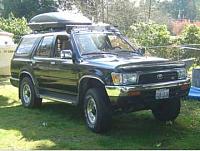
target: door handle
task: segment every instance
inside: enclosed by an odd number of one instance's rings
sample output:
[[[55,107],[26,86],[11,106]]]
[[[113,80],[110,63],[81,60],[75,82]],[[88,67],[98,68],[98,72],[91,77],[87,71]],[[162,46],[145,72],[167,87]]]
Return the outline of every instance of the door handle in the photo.
[[[30,64],[30,66],[34,66],[32,65],[36,63],[36,61],[34,60],[32,60]]]
[[[53,62],[50,62],[51,65],[55,65],[57,63]]]
[[[32,60],[32,64],[35,64],[37,62],[34,60]]]

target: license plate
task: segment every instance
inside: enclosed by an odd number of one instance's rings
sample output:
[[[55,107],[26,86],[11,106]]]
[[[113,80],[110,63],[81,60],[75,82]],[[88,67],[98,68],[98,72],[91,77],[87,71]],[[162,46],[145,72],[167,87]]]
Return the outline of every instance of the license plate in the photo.
[[[169,89],[158,89],[160,90],[156,90],[156,97],[155,95],[156,100],[162,99],[166,99],[169,98]]]

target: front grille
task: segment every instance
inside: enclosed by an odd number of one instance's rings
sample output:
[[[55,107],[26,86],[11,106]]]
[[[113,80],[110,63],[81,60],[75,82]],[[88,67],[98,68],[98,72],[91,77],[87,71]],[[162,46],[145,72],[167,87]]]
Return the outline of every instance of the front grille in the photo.
[[[171,72],[165,72],[153,73],[141,74],[139,77],[139,84],[145,84],[156,83],[165,82],[178,80],[178,73],[175,71]]]

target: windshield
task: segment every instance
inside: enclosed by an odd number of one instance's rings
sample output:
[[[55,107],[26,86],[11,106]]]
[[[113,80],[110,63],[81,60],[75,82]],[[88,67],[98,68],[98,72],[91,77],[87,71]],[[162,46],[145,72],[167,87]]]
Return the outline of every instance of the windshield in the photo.
[[[117,53],[126,51],[131,52],[133,52],[134,49],[121,35],[113,33],[88,33],[86,34],[77,34],[77,40],[79,44],[79,48],[82,55],[90,54],[107,53]]]

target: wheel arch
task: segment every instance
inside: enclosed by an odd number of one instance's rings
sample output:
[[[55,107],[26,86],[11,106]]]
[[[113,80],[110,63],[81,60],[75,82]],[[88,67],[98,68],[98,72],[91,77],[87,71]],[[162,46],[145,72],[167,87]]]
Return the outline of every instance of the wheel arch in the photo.
[[[105,83],[100,77],[88,75],[86,75],[82,77],[81,78],[78,83],[78,100],[77,104],[81,106],[82,105],[85,94],[89,88],[96,88],[94,87],[100,88],[104,91],[105,91],[106,96],[107,94],[105,88]]]
[[[24,77],[29,77],[33,83],[35,91],[37,96],[39,97],[39,92],[37,88],[36,82],[30,72],[26,71],[21,71],[19,75],[19,90],[18,88],[19,94],[19,99],[21,97],[20,94],[20,88],[21,82]]]

